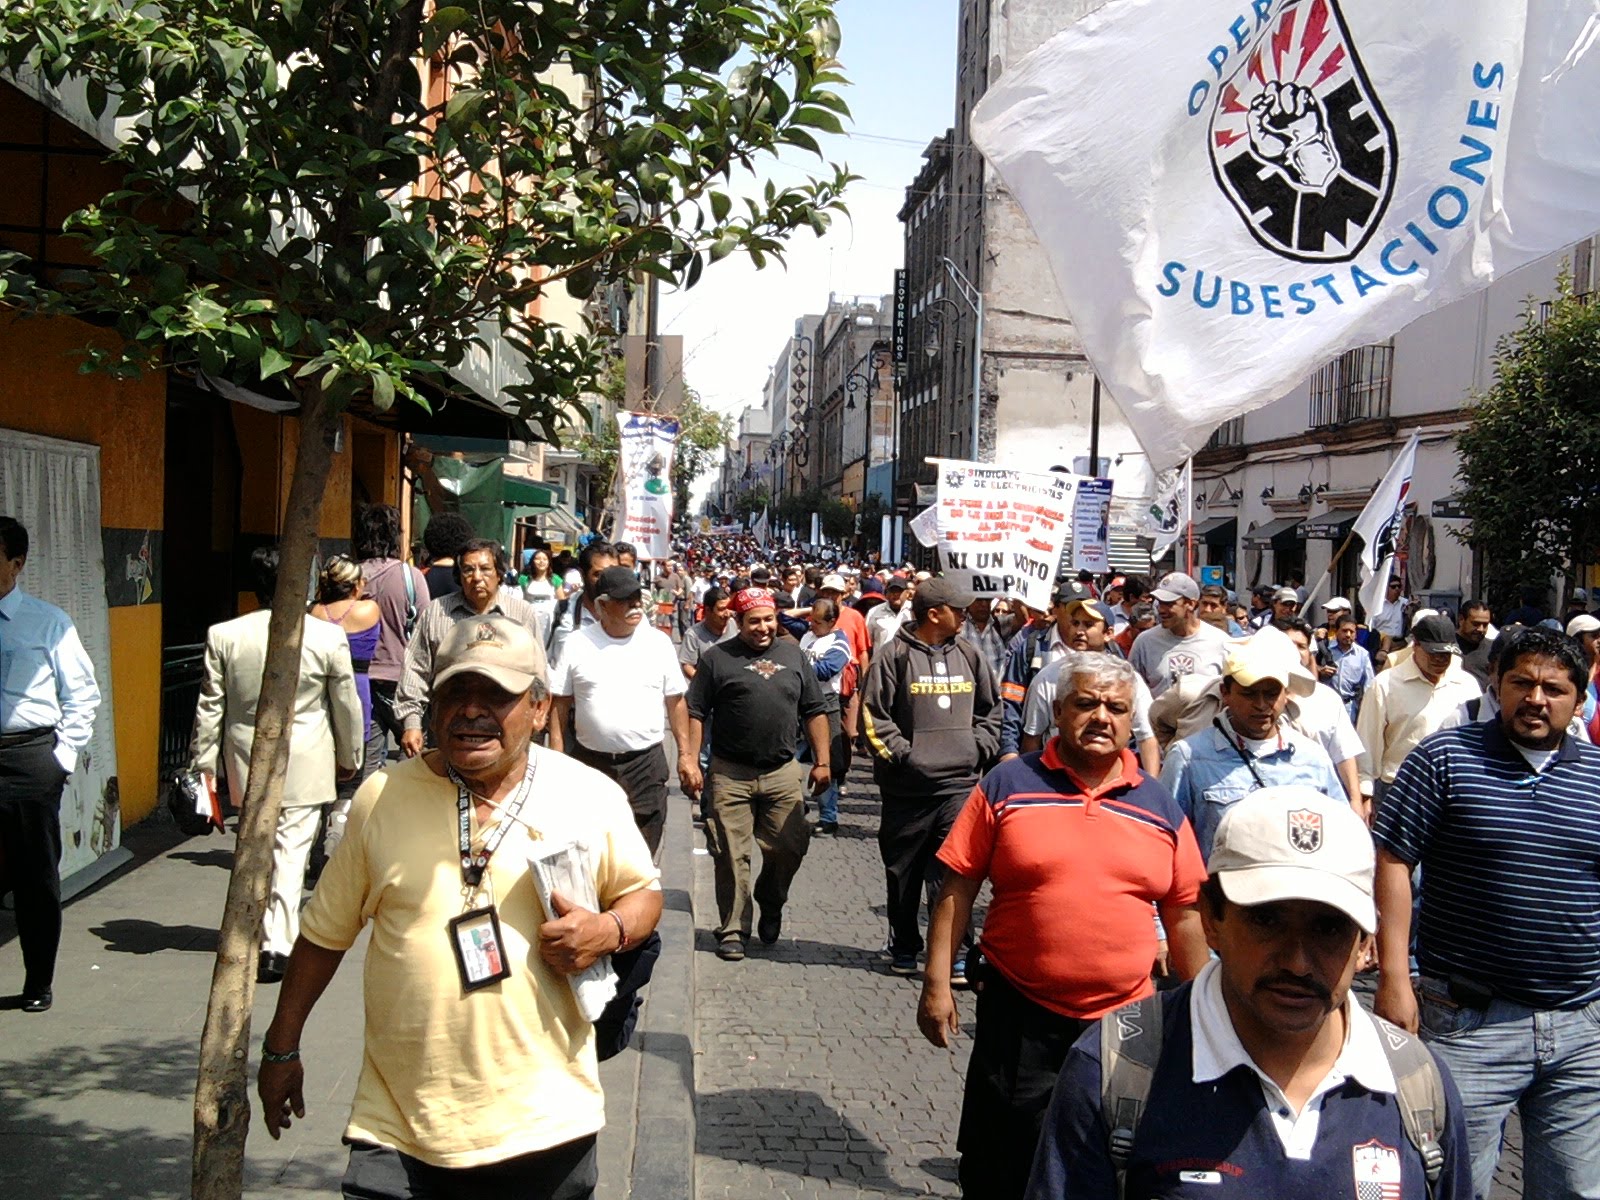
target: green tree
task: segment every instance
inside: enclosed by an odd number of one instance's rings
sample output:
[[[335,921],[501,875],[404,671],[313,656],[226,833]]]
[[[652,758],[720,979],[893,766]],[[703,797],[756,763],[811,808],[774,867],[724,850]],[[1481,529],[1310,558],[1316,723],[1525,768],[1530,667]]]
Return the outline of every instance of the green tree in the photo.
[[[300,437],[281,535],[282,560],[250,773],[202,1045],[196,1101],[193,1195],[238,1197],[250,1108],[247,1069],[255,955],[287,755],[287,725],[298,668],[301,608],[340,412],[416,403],[493,327],[521,353],[529,379],[514,392],[525,416],[554,440],[564,410],[594,385],[602,347],[541,321],[536,302],[553,289],[587,297],[600,282],[643,274],[691,286],[707,265],[742,249],[760,267],[800,228],[823,233],[851,176],[832,165],[799,183],[737,197],[732,178],[790,147],[819,154],[814,131],[842,131],[833,0],[477,0],[473,5],[402,0],[9,0],[0,10],[0,65],[82,89],[93,112],[117,117],[122,186],[67,218],[90,263],[83,271],[49,277],[12,254],[0,262],[0,298],[35,311],[83,316],[120,331],[124,350],[89,362],[120,373],[178,365],[280,385],[300,404]]]
[[[834,497],[825,498],[819,507],[821,529],[824,536],[831,541],[848,544],[853,540],[855,533],[855,510],[842,500]]]
[[[729,510],[732,515],[742,519],[748,516],[757,517],[770,506],[769,490],[766,484],[762,483],[742,491],[736,495],[730,506]]]
[[[1495,360],[1496,378],[1489,392],[1477,398],[1468,429],[1459,436],[1463,504],[1471,526],[1456,534],[1484,556],[1487,595],[1497,610],[1514,605],[1525,588],[1544,594],[1557,574],[1573,581],[1579,568],[1600,556],[1600,306],[1580,302],[1572,293],[1570,278],[1563,274],[1549,308],[1530,303],[1520,326],[1501,339]]]

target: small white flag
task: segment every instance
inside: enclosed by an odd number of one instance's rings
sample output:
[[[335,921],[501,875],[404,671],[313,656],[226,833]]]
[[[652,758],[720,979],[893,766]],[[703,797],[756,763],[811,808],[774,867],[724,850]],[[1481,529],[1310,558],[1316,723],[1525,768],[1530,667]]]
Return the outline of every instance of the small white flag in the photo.
[[[1147,511],[1143,523],[1144,530],[1153,540],[1151,559],[1160,559],[1184,532],[1192,517],[1192,461],[1161,473],[1157,479],[1156,491]]]
[[[1364,541],[1360,562],[1362,582],[1359,597],[1369,621],[1373,619],[1384,604],[1387,581],[1394,567],[1400,535],[1403,528],[1418,444],[1418,435],[1414,432],[1403,447],[1352,528]]]

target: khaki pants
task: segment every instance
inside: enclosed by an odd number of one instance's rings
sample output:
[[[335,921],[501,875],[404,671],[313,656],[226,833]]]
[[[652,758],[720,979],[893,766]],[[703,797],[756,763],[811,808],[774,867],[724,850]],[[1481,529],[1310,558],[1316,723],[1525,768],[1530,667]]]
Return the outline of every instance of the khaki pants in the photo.
[[[752,837],[762,852],[762,865],[753,890],[754,901],[766,912],[783,908],[790,888],[808,849],[811,831],[804,815],[805,767],[796,761],[766,772],[715,757],[711,758],[712,800],[708,822],[715,867],[715,889],[720,921],[717,930],[718,940],[736,935],[748,939],[752,926],[750,871]]]
[[[319,805],[280,808],[275,835],[273,872],[270,892],[263,918],[262,952],[288,956],[298,935],[300,911],[306,866],[318,828],[321,812]]]

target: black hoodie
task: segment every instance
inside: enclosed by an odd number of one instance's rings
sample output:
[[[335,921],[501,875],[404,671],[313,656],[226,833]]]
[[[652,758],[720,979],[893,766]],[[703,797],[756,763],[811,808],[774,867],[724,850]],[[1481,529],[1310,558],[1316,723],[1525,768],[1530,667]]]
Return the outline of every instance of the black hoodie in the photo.
[[[978,781],[981,767],[998,752],[1002,712],[994,672],[978,651],[961,637],[937,647],[919,640],[907,625],[874,657],[865,682],[862,713],[868,742],[875,757],[875,779],[884,794],[903,799],[939,799],[969,791]]]

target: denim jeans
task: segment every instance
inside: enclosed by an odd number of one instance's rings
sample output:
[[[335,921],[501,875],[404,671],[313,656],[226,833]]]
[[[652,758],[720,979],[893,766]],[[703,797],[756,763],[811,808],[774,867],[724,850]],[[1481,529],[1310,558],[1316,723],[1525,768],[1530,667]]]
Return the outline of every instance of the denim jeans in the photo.
[[[1515,1105],[1522,1123],[1525,1200],[1600,1200],[1600,1011],[1600,1000],[1573,1010],[1538,1010],[1497,998],[1484,1011],[1454,1004],[1444,981],[1423,976],[1417,988],[1422,1036],[1451,1072],[1464,1100],[1476,1198],[1487,1200],[1499,1158],[1506,1119]]]

